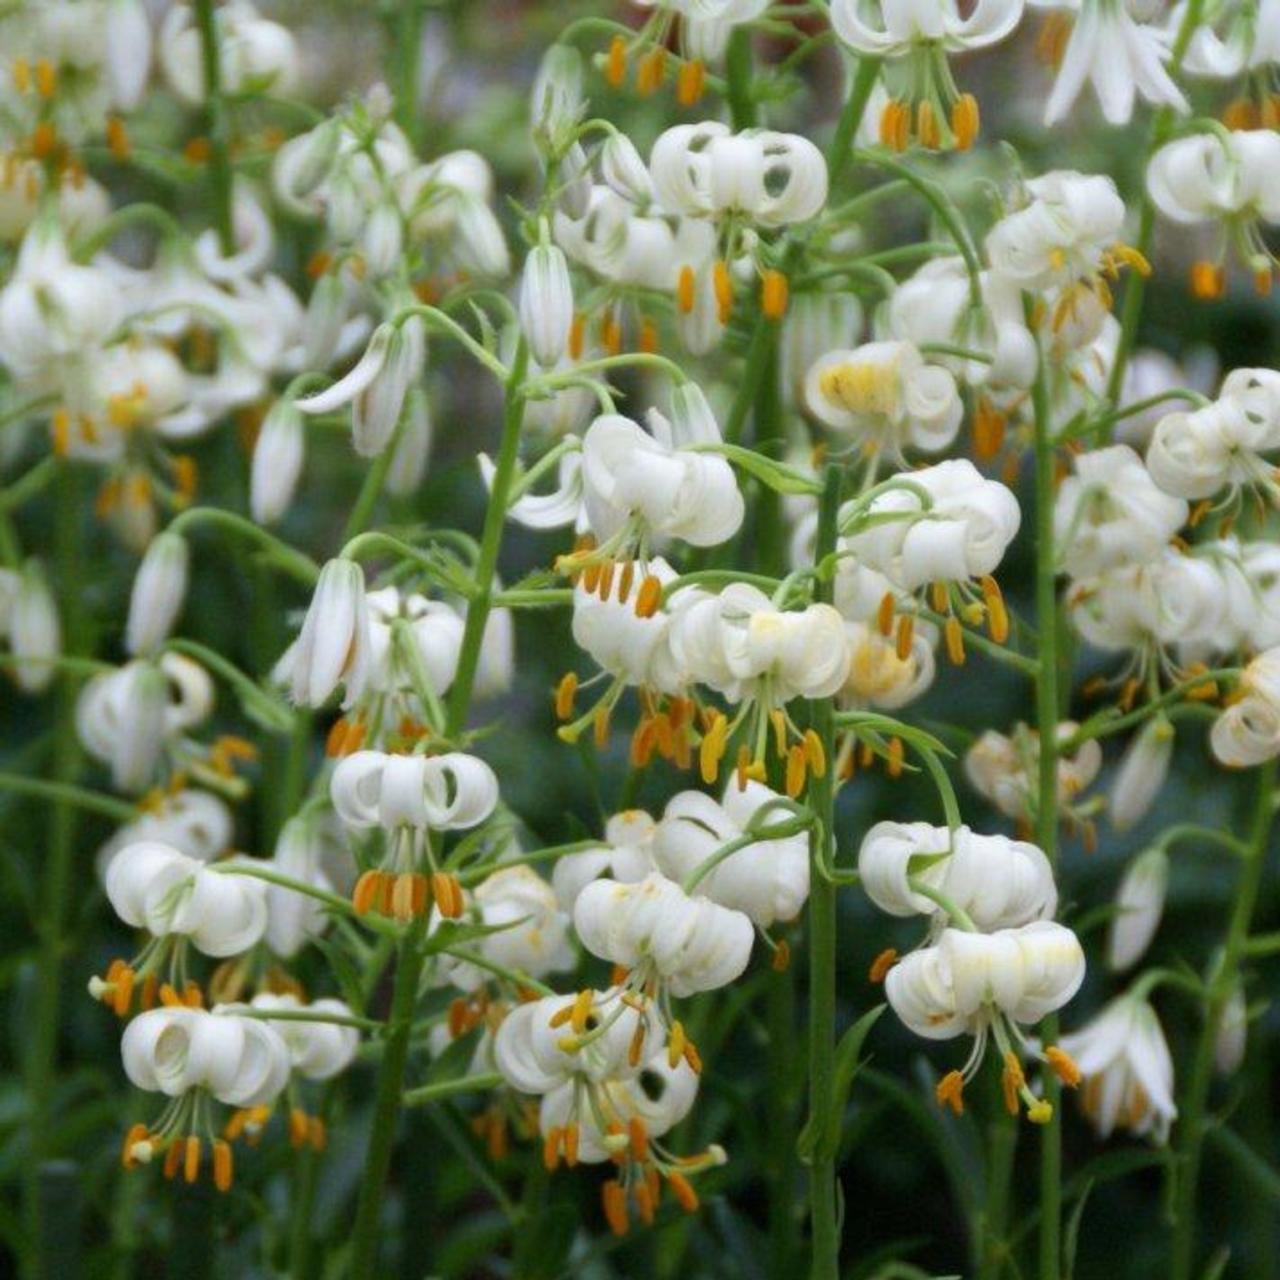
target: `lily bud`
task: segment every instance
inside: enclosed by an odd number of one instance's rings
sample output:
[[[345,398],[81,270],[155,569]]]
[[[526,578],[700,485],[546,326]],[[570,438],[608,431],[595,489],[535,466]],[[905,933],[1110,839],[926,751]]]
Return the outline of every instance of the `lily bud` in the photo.
[[[1237,983],[1233,988],[1221,1015],[1216,1032],[1214,1047],[1214,1063],[1216,1071],[1223,1076],[1233,1075],[1243,1063],[1247,1047],[1247,1033],[1248,1013],[1242,985]]]
[[[39,566],[32,560],[23,568],[13,601],[9,621],[9,635],[12,652],[15,660],[14,680],[24,692],[34,694],[43,691],[52,681],[56,673],[55,660],[60,656],[62,645],[61,627],[56,602]]]
[[[189,550],[187,542],[178,534],[165,532],[152,539],[134,580],[126,628],[125,643],[127,651],[135,656],[151,652],[167,639],[184,602],[188,584]]]
[[[1159,925],[1163,912],[1168,882],[1169,858],[1163,849],[1154,847],[1139,855],[1128,868],[1119,886],[1115,900],[1116,914],[1111,921],[1108,949],[1108,963],[1113,971],[1120,972],[1130,968],[1139,961],[1146,952]]]
[[[305,444],[301,414],[293,400],[281,399],[274,404],[264,419],[254,446],[250,479],[250,510],[256,522],[265,525],[273,524],[282,518],[292,501],[303,465]]]
[[[346,684],[346,706],[358,699],[368,674],[371,654],[369,613],[365,595],[364,573],[357,562],[335,558],[324,566],[298,638],[278,664],[277,674],[290,684],[294,700],[301,705],[321,707],[341,683]]]
[[[1138,823],[1147,813],[1164,783],[1170,766],[1175,740],[1174,726],[1166,717],[1159,716],[1146,725],[1129,746],[1117,772],[1110,794],[1110,808],[1112,824],[1117,831],[1125,831]]]
[[[540,149],[553,155],[560,153],[571,139],[583,107],[583,65],[580,53],[570,45],[558,43],[551,45],[544,56],[535,80],[531,95],[531,119],[534,140]]]
[[[573,320],[574,302],[572,285],[564,253],[558,246],[541,244],[531,249],[527,257],[521,283],[519,306],[520,323],[535,361],[544,368],[553,368],[564,356]]]

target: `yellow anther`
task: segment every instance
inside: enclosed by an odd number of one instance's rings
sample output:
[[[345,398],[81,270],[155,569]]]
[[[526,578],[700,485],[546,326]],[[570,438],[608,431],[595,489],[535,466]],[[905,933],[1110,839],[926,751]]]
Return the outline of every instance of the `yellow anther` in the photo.
[[[963,665],[966,657],[965,653],[962,629],[958,619],[953,616],[949,616],[944,625],[944,638],[949,659],[955,665]]]
[[[44,99],[50,99],[56,91],[57,85],[57,72],[50,60],[44,57],[37,59],[35,66],[35,83],[37,94]]]
[[[875,985],[883,982],[888,973],[898,961],[898,951],[894,948],[886,948],[875,957],[868,970],[868,980]]]
[[[677,1020],[672,1023],[669,1032],[667,1051],[667,1058],[669,1067],[674,1069],[682,1059],[687,1041],[682,1023]]]
[[[589,987],[581,990],[577,993],[572,1007],[570,1020],[573,1030],[580,1035],[586,1030],[594,999],[594,991]]]
[[[611,87],[617,88],[621,86],[626,76],[627,56],[627,46],[624,37],[616,34],[611,42],[606,61],[604,72],[606,80]]]
[[[804,748],[798,745],[793,745],[788,752],[785,776],[785,787],[788,797],[794,799],[798,797],[804,789],[807,769],[807,763]]]
[[[678,308],[681,314],[688,315],[693,311],[696,300],[696,279],[693,267],[687,264],[681,267],[677,280],[676,297]]]
[[[667,1181],[677,1201],[686,1212],[693,1213],[699,1208],[699,1201],[696,1191],[686,1178],[681,1173],[673,1171],[667,1174]]]
[[[233,1159],[231,1147],[226,1141],[218,1140],[213,1143],[213,1158],[214,1180],[215,1186],[219,1192],[226,1193],[230,1189],[233,1179]]]
[[[183,1160],[183,1171],[185,1181],[189,1184],[193,1183],[198,1179],[201,1160],[201,1141],[197,1136],[192,1135],[187,1138]]]
[[[713,268],[713,287],[718,309],[718,318],[722,324],[727,323],[732,313],[733,301],[733,283],[727,263],[722,259],[717,259]]]
[[[638,618],[648,618],[654,616],[660,607],[663,587],[661,580],[653,574],[647,574],[641,584],[635,601],[634,612]]]
[[[781,271],[770,269],[763,273],[761,291],[761,306],[763,315],[768,319],[774,321],[781,320],[786,314],[789,298],[789,287],[787,278]]]
[[[910,614],[903,614],[898,617],[896,636],[895,652],[898,660],[904,662],[911,656],[914,634],[914,617]]]
[[[927,99],[919,102],[916,114],[916,135],[921,145],[931,150],[936,150],[940,146],[941,138],[937,115],[931,102]]]
[[[629,1221],[626,1191],[618,1180],[610,1180],[602,1184],[602,1204],[605,1217],[611,1231],[617,1237],[624,1237],[629,1229]]]
[[[677,74],[676,85],[676,96],[679,106],[686,108],[696,105],[703,95],[705,83],[705,67],[700,59],[692,59],[682,64]]]
[[[957,1070],[952,1070],[942,1077],[935,1088],[935,1097],[938,1105],[951,1108],[957,1116],[964,1114],[964,1103],[963,1099],[964,1079],[962,1073]]]
[[[563,1136],[563,1130],[557,1126],[552,1126],[546,1134],[543,1145],[543,1159],[544,1167],[549,1171],[553,1172],[558,1168],[560,1157],[560,1152]]]
[[[31,87],[31,70],[29,62],[26,58],[19,57],[14,59],[11,65],[11,72],[14,86],[18,93],[25,94],[29,92]]]
[[[1081,1083],[1082,1073],[1074,1060],[1067,1052],[1055,1045],[1045,1048],[1045,1057],[1050,1067],[1061,1082],[1068,1087],[1075,1088]]]
[[[556,689],[554,703],[555,714],[558,720],[565,721],[572,715],[578,683],[578,678],[575,672],[570,671],[565,673],[559,682]]]
[[[1201,259],[1192,265],[1190,283],[1192,295],[1198,300],[1207,301],[1220,299],[1225,293],[1225,271],[1221,266]]]
[[[993,577],[987,575],[982,578],[980,583],[987,610],[988,629],[992,639],[999,644],[1004,644],[1008,640],[1009,628],[1008,614],[999,585]]]
[[[1025,1087],[1025,1077],[1021,1064],[1015,1055],[1011,1051],[1005,1053],[1001,1082],[1004,1103],[1007,1111],[1012,1115],[1017,1115],[1019,1110],[1019,1091]]]
[[[971,94],[965,93],[952,105],[950,121],[956,148],[961,151],[971,150],[980,132],[980,114],[977,99]]]
[[[887,637],[892,633],[896,602],[892,592],[886,592],[881,599],[877,612],[877,628],[882,636]]]
[[[807,729],[804,735],[804,749],[809,771],[817,778],[823,777],[826,772],[826,753],[821,737],[812,729]]]

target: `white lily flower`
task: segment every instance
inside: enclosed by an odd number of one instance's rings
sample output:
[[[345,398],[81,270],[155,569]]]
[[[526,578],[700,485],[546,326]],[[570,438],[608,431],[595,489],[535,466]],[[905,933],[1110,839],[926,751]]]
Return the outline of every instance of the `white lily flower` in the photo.
[[[566,351],[574,315],[574,300],[572,284],[563,250],[553,244],[538,244],[529,251],[522,276],[519,299],[520,325],[534,359],[544,368],[555,367]]]
[[[1272,648],[1254,658],[1245,668],[1239,684],[1239,698],[1221,712],[1213,724],[1210,739],[1213,754],[1222,764],[1236,768],[1252,767],[1280,755],[1280,648]]]
[[[159,797],[153,807],[143,810],[136,819],[121,826],[99,849],[95,857],[95,865],[99,879],[105,883],[106,870],[118,852],[129,845],[144,842],[165,844],[199,862],[209,862],[229,851],[234,837],[234,818],[226,803],[211,792],[194,789],[185,789]]]
[[[937,362],[975,386],[1027,388],[1034,382],[1037,363],[1036,340],[1028,328],[1019,289],[990,269],[980,272],[981,306],[974,308],[967,268],[959,255],[932,259],[895,289],[889,301],[886,322],[888,336],[919,346],[953,344],[990,355],[990,362],[947,356],[937,357]]]
[[[1199,380],[1193,371],[1196,361],[1188,360],[1186,369],[1167,354],[1154,348],[1140,348],[1133,352],[1127,365],[1120,395],[1120,408],[1125,409],[1175,389],[1198,385]],[[1167,404],[1159,404],[1139,412],[1130,412],[1116,424],[1115,435],[1118,440],[1137,449],[1145,448],[1157,423],[1168,411]]]
[[[1166,780],[1175,744],[1175,731],[1172,723],[1161,714],[1154,718],[1132,739],[1117,771],[1110,793],[1109,807],[1113,828],[1124,832],[1137,824],[1149,811]]]
[[[449,605],[414,592],[403,592],[394,586],[368,592],[365,597],[369,618],[369,657],[367,688],[370,693],[397,695],[416,704],[413,664],[421,672],[429,686],[439,695],[448,691],[457,672],[465,626],[463,617]],[[394,642],[394,630],[397,623],[404,625],[406,637],[417,651],[417,661],[399,651]]]
[[[621,599],[622,575],[615,573],[603,600],[597,591],[589,591],[580,578],[575,587],[572,632],[575,643],[589,654],[602,669],[624,682],[675,695],[681,692],[689,678],[670,648],[672,612],[680,602],[693,599],[693,593],[683,590],[674,594],[667,607],[645,617],[637,614],[633,598]],[[646,562],[645,573],[664,587],[677,576],[666,560],[655,558]]]
[[[335,559],[325,563],[297,640],[286,650],[273,673],[276,679],[289,685],[295,703],[318,708],[326,702],[341,683],[345,685],[344,707],[349,707],[363,694],[369,675],[372,655],[371,626],[363,570],[355,561]]]
[[[287,1048],[292,1071],[310,1080],[331,1080],[351,1065],[359,1048],[360,1036],[357,1028],[333,1023],[304,1021],[291,1019],[265,1020],[265,1024],[278,1034]],[[261,993],[255,996],[248,1007],[260,1013],[313,1013],[351,1017],[352,1011],[345,1002],[329,997],[305,1003],[292,994]],[[226,1012],[231,1013],[237,1006],[225,1006]]]
[[[1118,887],[1115,899],[1116,914],[1112,917],[1108,938],[1108,964],[1113,971],[1120,972],[1129,969],[1140,960],[1150,946],[1162,918],[1168,882],[1169,862],[1167,853],[1161,847],[1151,847],[1132,861]]]
[[[840,39],[860,54],[890,58],[904,57],[922,45],[939,45],[950,53],[986,47],[1008,37],[1022,17],[1023,0],[979,0],[967,17],[962,17],[956,0],[875,0],[871,5],[862,0],[833,0],[832,23]],[[875,26],[863,16],[869,11],[878,13],[882,25]]]
[[[454,830],[475,827],[490,817],[498,801],[498,781],[489,765],[474,756],[453,752],[431,757],[423,756],[389,755],[376,751],[359,751],[340,760],[331,778],[330,791],[335,810],[347,825],[358,830],[378,826],[390,832],[403,825],[419,830]]]
[[[33,694],[41,693],[51,684],[57,673],[56,661],[62,653],[62,632],[57,602],[43,573],[35,561],[29,561],[19,573],[7,611],[7,628],[10,647],[14,661],[13,680],[24,693]]]
[[[975,1041],[965,1067],[948,1072],[936,1087],[937,1101],[963,1112],[963,1089],[981,1067],[989,1037],[994,1039],[1004,1062],[1003,1082],[1006,1105],[1016,1114],[1019,1098],[1026,1105],[1029,1119],[1042,1124],[1053,1112],[1028,1089],[1015,1046],[1027,1047],[1018,1024],[1034,1023],[1063,1006],[1077,993],[1085,974],[1085,958],[1076,935],[1063,925],[1040,919],[1019,927],[986,934],[946,928],[934,944],[908,954],[890,968],[885,979],[886,998],[904,1025],[925,1039],[946,1040],[968,1033]],[[1043,1053],[1053,1070],[1066,1079],[1075,1078],[1073,1063],[1055,1045]]]
[[[136,574],[131,595],[125,638],[125,649],[132,655],[146,654],[158,648],[169,636],[186,598],[189,569],[189,546],[181,535],[165,532],[153,539]]]
[[[678,668],[697,682],[707,684],[733,702],[758,698],[772,708],[796,697],[818,698],[833,695],[845,682],[850,660],[842,617],[831,605],[815,604],[793,611],[778,610],[758,588],[735,582],[717,595],[690,596],[675,610],[669,643]]]
[[[352,404],[353,445],[362,456],[374,456],[383,451],[393,435],[409,390],[421,377],[426,355],[426,329],[420,317],[412,316],[400,325],[385,323],[375,331],[363,356],[349,372],[326,390],[295,401],[297,409],[308,415],[326,414],[348,403]]]
[[[305,441],[301,414],[293,400],[279,399],[273,403],[262,424],[254,444],[250,474],[250,509],[254,519],[263,526],[277,523],[287,511],[295,493],[305,457]]]
[[[1190,107],[1164,65],[1171,56],[1171,39],[1165,29],[1135,20],[1126,0],[1072,0],[1065,6],[1076,11],[1076,19],[1045,112],[1044,124],[1049,128],[1065,118],[1087,81],[1092,83],[1106,120],[1113,125],[1128,124],[1137,95],[1153,105],[1170,107],[1185,113]]]
[[[126,846],[117,853],[107,868],[105,883],[107,896],[118,917],[126,924],[147,930],[155,937],[186,936],[201,953],[214,957],[238,956],[262,938],[267,924],[266,883],[253,877],[217,871],[163,843],[147,841]]]
[[[1077,577],[1093,575],[1120,564],[1145,562],[1159,553],[1186,522],[1190,511],[1186,502],[1170,495],[1152,477],[1140,458],[1128,445],[1116,445],[1076,455],[1073,474],[1065,478],[1059,487],[1054,508],[1055,543],[1062,547],[1062,563],[1067,572]]]
[[[1220,574],[1211,561],[1187,555],[1169,546],[1146,564],[1118,566],[1099,575],[1074,582],[1067,596],[1067,608],[1073,624],[1088,642],[1105,651],[1122,651],[1210,641],[1218,634],[1226,618],[1227,593]]]
[[[1156,1013],[1146,1000],[1124,995],[1112,1001],[1085,1027],[1062,1038],[1060,1046],[1074,1058],[1084,1078],[1080,1103],[1102,1138],[1109,1137],[1118,1127],[1164,1144],[1177,1111],[1173,1096],[1173,1062]]]
[[[746,915],[761,928],[796,919],[808,896],[810,872],[807,834],[802,832],[780,839],[756,841],[730,855],[699,881],[694,893]],[[750,780],[740,789],[735,778],[730,780],[719,803],[701,792],[682,791],[668,803],[653,840],[653,859],[660,871],[675,882],[683,881],[722,846],[743,836],[761,808],[784,798],[761,783]],[[771,814],[760,818],[765,826],[770,825]],[[771,820],[781,821],[786,813],[777,813]]]
[[[764,227],[776,227],[806,221],[821,211],[827,197],[827,167],[821,152],[808,140],[797,135],[752,129],[734,134],[726,125],[710,121],[692,125],[679,125],[665,131],[653,145],[649,165],[654,190],[662,206],[670,212],[695,217],[743,216]]]
[[[727,460],[712,454],[696,453],[685,447],[700,442],[677,433],[679,425],[652,409],[648,415],[649,433],[629,418],[614,414],[600,415],[589,427],[582,443],[582,474],[585,506],[591,529],[602,542],[622,534],[631,524],[648,535],[677,537],[695,546],[714,546],[727,540],[740,528],[745,508],[734,473]]]
[[[1159,212],[1182,225],[1218,224],[1223,227],[1223,237],[1241,245],[1248,269],[1270,282],[1273,260],[1256,224],[1280,222],[1280,179],[1276,176],[1280,159],[1280,137],[1271,129],[1249,131],[1198,133],[1167,143],[1154,154],[1146,171],[1147,190]]]
[[[1092,280],[1107,263],[1107,254],[1114,251],[1126,210],[1112,179],[1104,175],[1088,175],[1072,171],[1054,171],[1025,183],[1029,203],[1002,218],[987,236],[986,249],[994,271],[1024,289],[1043,290],[1056,285],[1064,288],[1082,280]]]
[[[205,1090],[221,1103],[239,1108],[270,1105],[284,1089],[290,1073],[290,1054],[281,1035],[267,1023],[229,1011],[211,1012],[200,1009],[164,1007],[141,1013],[126,1026],[121,1047],[125,1072],[135,1087],[177,1098],[197,1089]]]
[[[1260,455],[1280,448],[1280,373],[1266,369],[1236,369],[1224,381],[1218,400],[1203,408],[1166,414],[1156,425],[1147,453],[1147,465],[1156,483],[1167,492],[1187,498],[1214,498],[1222,489],[1251,485],[1273,488],[1272,467]]]
[[[891,916],[938,915],[939,904],[908,884],[911,877],[948,898],[982,931],[1009,929],[1054,916],[1058,900],[1052,869],[1043,851],[1033,844],[996,835],[979,835],[963,825],[953,832],[924,823],[879,822],[868,830],[859,849],[858,866],[862,885],[873,902]]]
[[[873,342],[852,350],[829,351],[816,361],[805,378],[804,399],[809,410],[825,427],[899,459],[908,446],[927,452],[940,452],[954,440],[964,413],[954,376],[940,365],[928,363],[912,342]]]
[[[628,810],[612,815],[605,826],[604,843],[597,848],[565,855],[556,860],[552,874],[552,883],[557,899],[563,910],[571,912],[579,894],[588,883],[603,876],[622,883],[635,883],[657,869],[653,854],[653,845],[657,825],[649,814],[641,810]]]
[[[74,263],[60,229],[54,223],[36,222],[24,236],[13,271],[0,294],[0,358],[16,380],[38,389],[60,386],[68,370],[78,369],[81,358],[101,347],[121,321],[120,297],[98,268]]]
[[[583,944],[594,956],[631,969],[642,968],[664,983],[675,997],[723,987],[741,975],[749,960],[754,934],[752,923],[744,913],[722,907],[706,898],[691,898],[676,884],[655,871],[638,883],[626,884],[599,878],[583,888],[574,906],[574,926]]]
[[[847,538],[847,544],[862,563],[886,575],[897,586],[909,592],[933,581],[961,581],[993,574],[1021,524],[1021,513],[1015,496],[1003,484],[983,478],[971,462],[957,458],[895,477],[904,487],[888,489],[873,500],[867,513],[872,518],[901,514]]]
[[[76,707],[76,731],[87,753],[111,768],[113,784],[120,791],[139,794],[156,782],[164,748],[211,713],[214,699],[212,680],[201,666],[177,653],[164,653],[156,663],[143,659],[135,660],[118,669],[92,677],[81,690]]]
[[[298,82],[300,62],[296,41],[288,28],[262,17],[250,0],[229,0],[214,12],[223,90],[227,92],[267,92],[287,97]],[[201,37],[191,5],[179,2],[169,9],[161,25],[157,47],[159,65],[172,91],[187,103],[198,106],[206,97]]]
[[[965,774],[972,786],[1006,816],[1020,821],[1033,822],[1038,795],[1039,738],[1037,733],[1020,724],[1012,737],[990,730],[983,732],[965,754]],[[1061,721],[1057,727],[1059,753],[1057,761],[1057,805],[1063,812],[1070,812],[1074,801],[1097,777],[1102,763],[1102,749],[1096,738],[1084,741],[1069,755],[1064,748],[1080,727],[1073,721]]]

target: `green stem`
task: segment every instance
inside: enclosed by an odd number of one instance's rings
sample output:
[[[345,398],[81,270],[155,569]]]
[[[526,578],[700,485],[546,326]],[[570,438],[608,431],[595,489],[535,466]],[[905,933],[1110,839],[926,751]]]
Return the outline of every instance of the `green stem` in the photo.
[[[421,53],[424,7],[420,0],[400,0],[396,39],[397,80],[395,113],[397,122],[412,144],[416,142],[416,134],[418,95],[417,74]]]
[[[1278,762],[1273,760],[1259,769],[1257,797],[1248,851],[1236,890],[1225,942],[1209,980],[1203,1020],[1180,1113],[1170,1270],[1171,1280],[1193,1280],[1195,1257],[1195,1235],[1198,1182],[1203,1143],[1209,1125],[1206,1110],[1214,1059],[1215,1043],[1222,1015],[1235,987],[1248,944],[1248,937],[1263,875],[1274,814]]]
[[[1039,765],[1036,816],[1036,840],[1052,864],[1057,860],[1057,727],[1059,716],[1059,628],[1054,539],[1054,450],[1044,364],[1042,353],[1033,392],[1035,446],[1036,624],[1039,636],[1039,670],[1036,680]],[[1060,1087],[1053,1072],[1045,1072],[1045,1097],[1053,1109],[1050,1119],[1041,1129],[1039,1271],[1040,1280],[1059,1280],[1061,1260],[1061,1148]],[[1057,1039],[1057,1017],[1052,1015],[1041,1023],[1042,1041],[1047,1044]]]
[[[828,1140],[826,1127],[838,1121],[830,1114],[834,1079],[836,958],[836,886],[822,871],[835,865],[834,803],[834,779],[830,768],[819,778],[810,779],[808,802],[817,819],[811,838],[811,889],[808,909],[810,938],[809,1009],[809,1104],[819,1132],[810,1168],[810,1208],[812,1252],[810,1273],[812,1280],[836,1280],[839,1273],[839,1237],[835,1159],[838,1144]],[[833,465],[828,467],[821,501],[814,562],[819,563],[835,550],[840,496],[840,470]],[[823,698],[812,703],[812,726],[824,745],[828,760],[834,760],[834,701]],[[819,578],[814,594],[820,602],[831,603],[835,581]]]
[[[780,399],[778,347],[776,340],[770,343],[767,358],[767,366],[757,390],[754,413],[754,447],[757,452],[772,459],[778,456],[785,441],[785,421]],[[761,485],[756,504],[756,566],[765,574],[777,576],[786,572],[786,528],[782,513],[781,495],[769,485]]]
[[[855,138],[880,71],[881,60],[874,57],[863,57],[858,60],[850,88],[849,96],[842,111],[828,154],[829,183],[833,191],[836,187],[838,179],[851,155]]]
[[[138,817],[139,811],[126,801],[65,782],[33,778],[11,773],[0,772],[0,790],[38,797],[92,812],[118,823],[130,822]]]
[[[371,1280],[378,1272],[378,1248],[382,1202],[394,1143],[419,982],[425,958],[420,946],[425,916],[407,931],[398,948],[395,983],[374,1104],[374,1115],[353,1234],[351,1273],[353,1280]],[[491,604],[493,585],[511,485],[514,481],[523,408],[522,386],[529,354],[521,339],[507,384],[502,438],[475,571],[476,590],[468,608],[458,672],[452,687],[448,708],[447,735],[455,738],[466,722],[481,644]]]
[[[747,25],[739,25],[733,29],[729,39],[726,57],[727,85],[727,95],[733,130],[741,130],[753,127],[756,123],[756,104],[752,90],[753,72],[752,33]]]
[[[492,605],[494,579],[506,516],[508,496],[515,478],[524,405],[521,391],[528,360],[527,346],[521,339],[507,384],[503,426],[496,469],[494,474],[475,573],[475,593],[468,606],[458,671],[450,691],[446,735],[455,738],[463,729],[472,693],[482,639]]]
[[[220,52],[213,0],[196,0],[195,7],[201,45],[202,65],[205,85],[210,148],[209,171],[214,222],[222,253],[229,257],[235,249],[232,215],[232,176],[229,156],[225,108],[222,98],[222,84]]]
[[[68,947],[67,930],[79,809],[64,791],[52,801],[39,933],[40,944],[33,1033],[28,1054],[28,1093],[31,1100],[31,1145],[26,1162],[28,1172],[27,1207],[33,1238],[39,1238],[39,1172],[52,1147],[57,1120],[52,1099],[55,1089],[63,959]],[[86,618],[81,583],[85,577],[80,476],[72,466],[64,466],[58,485],[55,518],[54,547],[66,650],[73,655],[86,644]],[[66,671],[58,680],[53,783],[61,788],[73,786],[81,756],[75,724],[75,715],[79,681],[75,673]]]

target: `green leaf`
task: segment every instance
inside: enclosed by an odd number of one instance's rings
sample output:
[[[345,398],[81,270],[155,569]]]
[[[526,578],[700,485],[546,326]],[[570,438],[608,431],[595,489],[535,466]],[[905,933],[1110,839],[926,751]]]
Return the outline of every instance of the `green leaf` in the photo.
[[[816,1157],[833,1158],[838,1148],[842,1118],[852,1084],[861,1066],[860,1055],[863,1043],[887,1006],[882,1003],[869,1010],[848,1029],[836,1047],[831,1095],[824,1117],[815,1112],[810,1115],[797,1141],[797,1153],[802,1162],[809,1164]]]
[[[1085,1187],[1074,1207],[1067,1221],[1063,1242],[1063,1267],[1065,1280],[1073,1280],[1077,1252],[1079,1233],[1083,1217],[1094,1183],[1090,1181]]]

